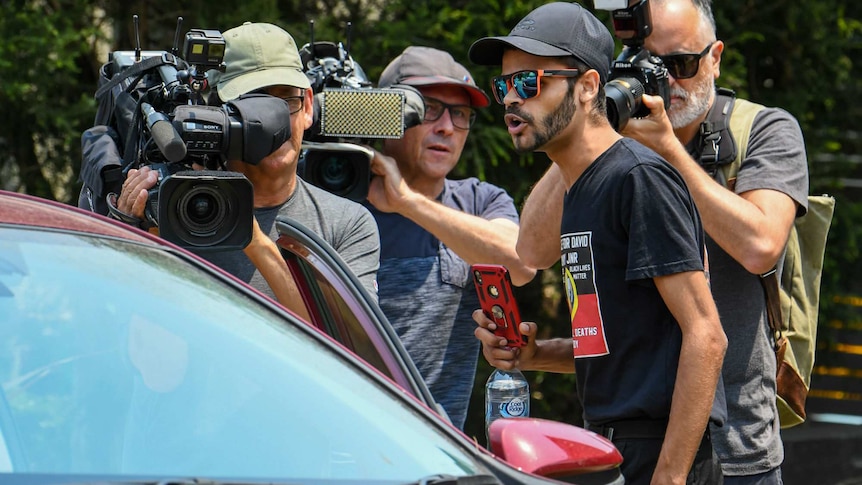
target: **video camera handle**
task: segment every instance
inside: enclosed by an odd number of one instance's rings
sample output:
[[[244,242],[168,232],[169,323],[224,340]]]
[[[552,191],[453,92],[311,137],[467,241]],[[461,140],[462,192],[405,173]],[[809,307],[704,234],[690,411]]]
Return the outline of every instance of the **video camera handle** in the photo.
[[[147,126],[154,141],[166,159],[172,162],[178,162],[182,160],[186,157],[187,151],[186,144],[178,133],[169,119],[163,114],[157,111],[149,103],[141,102],[141,110],[146,120]]]

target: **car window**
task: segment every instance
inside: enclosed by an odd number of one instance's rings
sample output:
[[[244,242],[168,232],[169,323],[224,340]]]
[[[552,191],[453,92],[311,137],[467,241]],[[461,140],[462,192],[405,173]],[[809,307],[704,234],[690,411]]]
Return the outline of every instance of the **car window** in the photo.
[[[293,275],[301,275],[304,284],[314,292],[315,296],[308,304],[312,313],[319,314],[324,314],[320,320],[321,329],[334,338],[345,345],[358,355],[390,378],[395,379],[392,369],[380,352],[366,329],[359,320],[360,311],[348,304],[341,292],[333,285],[333,281],[322,274],[319,270],[293,255],[288,255],[291,268],[295,268]]]
[[[298,222],[286,217],[279,217],[276,225],[280,236],[277,243],[304,297],[313,325],[325,332],[349,348],[422,401],[445,417],[445,411],[437,405],[422,378],[376,300],[370,296],[336,251],[321,238]]]
[[[362,370],[360,362],[317,337],[309,327],[174,254],[117,240],[0,227],[0,472],[155,475],[336,480],[346,478],[397,483],[439,473],[458,475],[486,473],[464,444],[390,384]]]

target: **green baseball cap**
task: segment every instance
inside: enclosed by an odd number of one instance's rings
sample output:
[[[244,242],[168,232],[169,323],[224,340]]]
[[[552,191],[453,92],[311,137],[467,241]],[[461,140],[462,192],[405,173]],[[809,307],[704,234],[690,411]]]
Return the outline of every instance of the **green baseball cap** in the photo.
[[[226,48],[224,57],[225,71],[215,75],[218,93],[221,100],[226,102],[253,91],[270,86],[284,85],[307,89],[311,86],[303,70],[296,44],[293,37],[283,29],[273,24],[244,22],[244,24],[224,32]]]

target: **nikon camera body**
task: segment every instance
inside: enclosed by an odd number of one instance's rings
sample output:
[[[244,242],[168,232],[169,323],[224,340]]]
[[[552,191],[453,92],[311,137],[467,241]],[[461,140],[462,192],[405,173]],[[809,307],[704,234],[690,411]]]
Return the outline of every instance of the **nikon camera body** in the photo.
[[[604,86],[606,94],[608,118],[614,128],[618,131],[625,127],[630,118],[646,117],[650,112],[642,103],[642,94],[657,95],[663,98],[666,110],[669,106],[671,98],[667,70],[659,57],[653,55],[643,47],[645,38],[651,33],[650,13],[648,0],[595,0],[596,8],[611,11],[615,34],[625,46],[622,52],[612,64],[608,82]]]

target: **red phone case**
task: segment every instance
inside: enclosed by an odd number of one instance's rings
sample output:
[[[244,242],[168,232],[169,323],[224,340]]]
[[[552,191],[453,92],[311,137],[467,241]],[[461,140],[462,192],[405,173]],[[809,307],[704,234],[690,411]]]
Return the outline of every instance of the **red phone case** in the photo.
[[[527,343],[527,338],[521,335],[519,328],[521,321],[519,310],[513,294],[511,280],[507,268],[501,265],[491,264],[475,264],[471,267],[474,283],[482,309],[488,318],[494,321],[497,327],[494,333],[499,337],[506,338],[510,347],[521,347]]]

